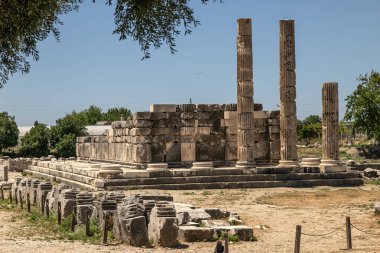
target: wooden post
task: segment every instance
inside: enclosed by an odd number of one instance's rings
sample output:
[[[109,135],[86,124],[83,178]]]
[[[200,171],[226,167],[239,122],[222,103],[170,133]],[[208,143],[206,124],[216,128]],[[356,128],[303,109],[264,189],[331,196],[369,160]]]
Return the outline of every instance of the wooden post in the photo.
[[[45,197],[43,193],[41,200],[41,214],[44,214],[45,210]]]
[[[19,197],[21,209],[23,209],[23,204],[22,193],[23,192],[19,191]]]
[[[49,201],[50,200],[46,199],[45,204],[46,206],[45,207],[46,217],[49,218],[50,213],[49,210],[50,212],[49,207]]]
[[[103,212],[104,220],[103,235],[103,243],[104,245],[108,245],[107,238],[108,240],[108,214],[107,212]]]
[[[27,193],[27,211],[30,212],[31,212],[31,208],[30,197],[30,193]]]
[[[295,246],[294,253],[300,253],[301,236],[301,227],[302,229],[301,225],[297,225],[296,227],[296,231]]]
[[[11,205],[13,201],[12,198],[12,191],[10,188],[9,193],[9,199]]]
[[[228,236],[228,232],[227,230],[224,234],[225,247],[224,248],[224,253],[229,253],[229,241]]]
[[[346,217],[346,233],[347,245],[347,249],[352,249],[352,244],[351,229],[350,217]]]
[[[1,196],[2,200],[5,200],[4,195],[3,185],[2,187],[1,185]]]
[[[37,205],[37,191],[38,190],[34,189],[34,195],[33,204],[36,205]]]
[[[18,204],[17,191],[17,190],[16,188],[14,192],[15,194],[15,203],[17,207]]]
[[[58,224],[61,225],[61,202],[59,201],[58,200],[57,213]]]
[[[77,212],[77,208],[75,205],[73,208],[72,215],[71,230],[73,233],[75,230],[75,226],[77,222],[76,219]]]
[[[90,227],[90,223],[89,210],[86,210],[85,215],[85,224],[86,236],[89,237],[91,236]]]

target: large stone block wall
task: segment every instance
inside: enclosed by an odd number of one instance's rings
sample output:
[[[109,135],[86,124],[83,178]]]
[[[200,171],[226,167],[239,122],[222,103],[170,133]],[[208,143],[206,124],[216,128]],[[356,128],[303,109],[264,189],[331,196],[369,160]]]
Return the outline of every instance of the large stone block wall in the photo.
[[[152,105],[149,112],[138,112],[133,114],[133,119],[124,121],[116,121],[112,123],[112,130],[108,130],[101,136],[86,136],[77,138],[77,157],[99,160],[118,161],[133,164],[158,163],[162,162],[186,164],[195,161],[218,161],[224,163],[237,161],[237,104],[182,104],[180,105]],[[255,130],[255,155],[257,160],[276,162],[280,159],[279,122],[279,111],[262,111],[261,104],[255,104],[254,120]]]
[[[32,164],[32,159],[30,158],[18,158],[14,159],[8,158],[4,158],[6,159],[0,159],[0,170],[3,170],[4,167],[7,167],[9,171],[11,171],[22,172],[23,170],[28,168],[28,166]]]

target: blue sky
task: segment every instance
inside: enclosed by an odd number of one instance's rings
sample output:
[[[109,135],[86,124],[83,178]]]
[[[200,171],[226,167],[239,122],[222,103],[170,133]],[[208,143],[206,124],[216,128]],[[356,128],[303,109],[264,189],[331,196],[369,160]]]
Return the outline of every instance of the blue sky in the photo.
[[[0,108],[15,116],[18,125],[31,125],[36,120],[48,124],[54,124],[55,120],[74,110],[81,110],[95,104],[105,110],[111,107],[127,107],[134,111],[147,111],[151,103],[187,103],[191,97],[193,103],[234,103],[236,99],[236,18],[253,18],[254,87],[255,91],[254,99],[256,103],[262,103],[265,110],[278,109],[279,99],[279,19],[294,19],[296,28],[297,88],[297,118],[302,119],[308,115],[321,113],[321,83],[334,81],[339,83],[340,113],[341,119],[345,109],[344,98],[355,89],[358,75],[375,70],[380,71],[380,0],[225,0],[223,4],[200,5],[200,0],[191,1],[196,16],[202,24],[189,36],[180,35],[177,40],[177,53],[173,56],[166,45],[156,51],[152,50],[152,59],[141,61],[142,53],[136,43],[130,40],[120,42],[117,36],[112,34],[113,28],[113,8],[107,6],[100,0],[94,4],[90,1],[83,5],[80,10],[63,17],[64,24],[61,28],[61,40],[58,44],[53,37],[39,44],[40,60],[31,64],[31,72],[27,75],[14,75],[0,92]]]

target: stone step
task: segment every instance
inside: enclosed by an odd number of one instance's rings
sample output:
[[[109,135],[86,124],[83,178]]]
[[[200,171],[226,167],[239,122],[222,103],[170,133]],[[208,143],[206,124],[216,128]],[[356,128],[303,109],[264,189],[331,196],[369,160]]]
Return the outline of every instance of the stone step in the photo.
[[[228,182],[235,182],[258,181],[280,181],[297,180],[340,179],[360,178],[360,175],[356,173],[327,173],[323,174],[319,173],[299,173],[295,174],[257,174],[235,175],[225,175],[203,176],[174,177],[141,178],[121,179],[104,180],[106,186],[120,186],[147,185],[180,184],[203,183]]]
[[[347,179],[330,179],[298,180],[276,181],[253,181],[231,182],[198,183],[178,184],[166,184],[144,185],[120,185],[116,186],[116,185],[111,186],[107,185],[103,186],[108,190],[120,190],[125,189],[128,187],[135,187],[138,189],[149,189],[172,190],[186,190],[209,189],[223,189],[246,188],[263,188],[286,187],[308,187],[325,186],[340,187],[359,186],[363,184],[363,180],[360,178],[349,178]]]
[[[35,171],[27,169],[23,171],[39,178],[48,179],[53,181],[56,180],[60,182],[60,183],[64,183],[71,186],[80,188],[85,190],[89,190],[90,191],[96,189],[91,185],[90,185],[72,180],[66,178],[60,177],[58,177],[51,175]]]
[[[144,189],[165,189],[169,190],[202,189],[246,188],[288,187],[302,187],[325,186],[355,186],[362,185],[363,181],[358,173],[301,173],[279,174],[247,174],[243,175],[237,170],[222,169],[217,171],[217,174],[211,175],[207,173],[203,175],[181,172],[173,174],[158,174],[159,177],[147,177],[103,180],[98,187],[110,189],[125,189],[129,187],[134,187]],[[82,188],[89,189],[95,189],[95,178],[90,177],[73,173],[60,171],[44,167],[30,166],[26,172],[33,174],[39,177],[54,179]],[[233,172],[237,174],[229,175],[228,172]]]
[[[38,172],[42,174],[46,174],[57,177],[69,179],[70,180],[79,182],[84,184],[93,185],[95,178],[89,177],[84,175],[72,173],[71,172],[63,171],[58,170],[44,167],[34,166],[29,166],[28,171],[34,171]]]

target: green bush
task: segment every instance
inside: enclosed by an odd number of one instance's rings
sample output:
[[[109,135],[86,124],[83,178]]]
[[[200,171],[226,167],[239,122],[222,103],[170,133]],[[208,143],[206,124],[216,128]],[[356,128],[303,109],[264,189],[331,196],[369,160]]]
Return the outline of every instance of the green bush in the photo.
[[[26,133],[26,134],[22,140],[20,153],[24,156],[33,157],[37,157],[46,156],[50,154],[49,143],[49,130],[45,124],[41,124],[36,121],[30,131]]]
[[[58,157],[69,157],[76,156],[76,136],[73,134],[66,134],[68,135],[64,135],[62,139],[60,139],[58,143],[56,145],[56,150],[55,152]]]

